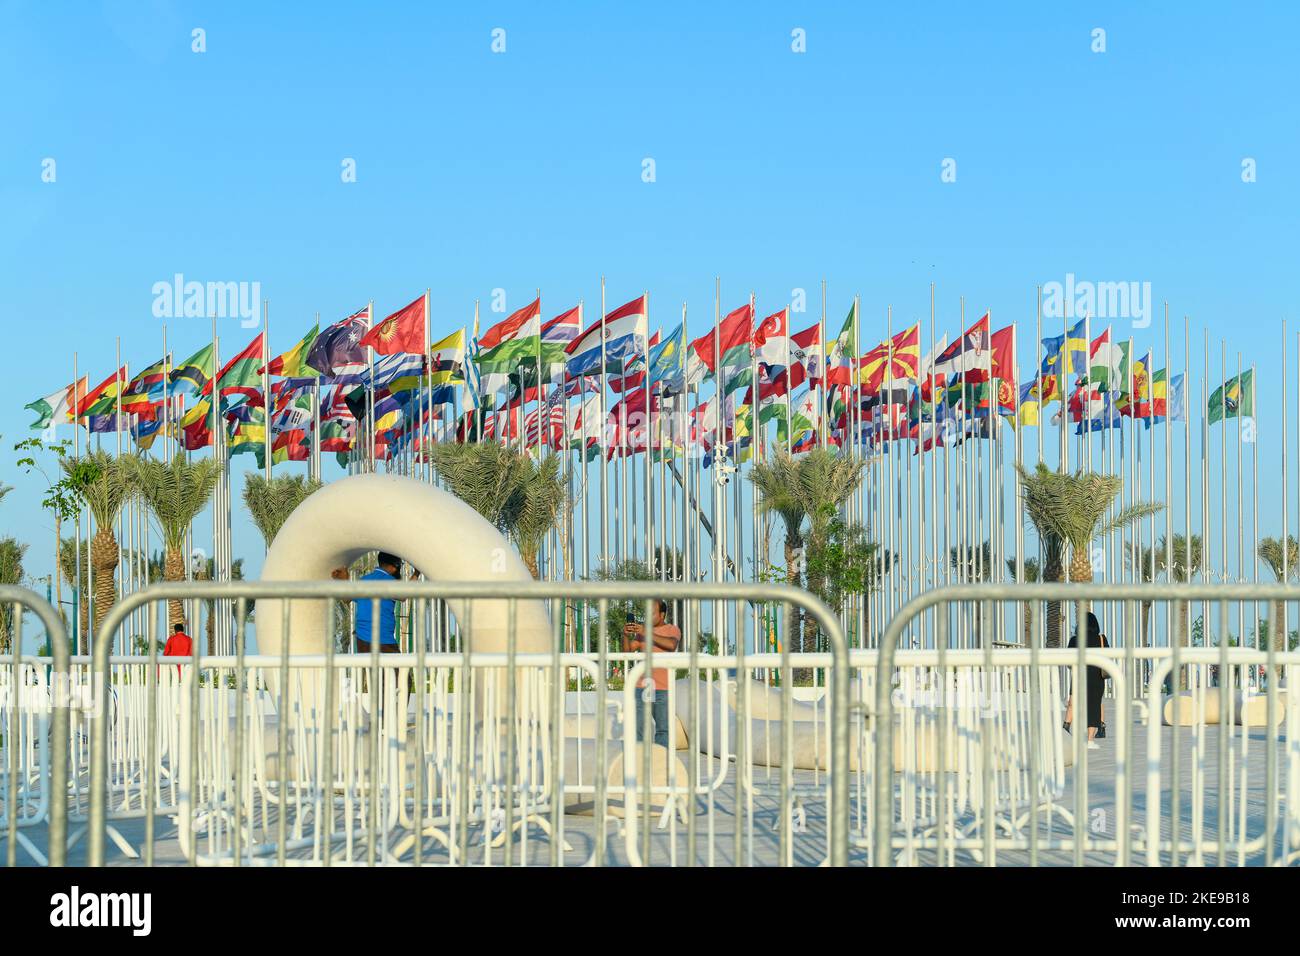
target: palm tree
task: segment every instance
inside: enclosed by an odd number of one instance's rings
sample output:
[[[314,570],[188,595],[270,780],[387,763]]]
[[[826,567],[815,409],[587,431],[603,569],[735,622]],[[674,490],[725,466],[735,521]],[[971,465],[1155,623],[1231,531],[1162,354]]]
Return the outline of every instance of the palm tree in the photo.
[[[135,459],[135,477],[139,493],[150,509],[160,528],[165,551],[163,574],[165,581],[185,580],[186,559],[184,554],[185,536],[192,522],[209,501],[221,473],[221,465],[211,459],[187,461],[183,454],[177,454],[169,463],[151,459]],[[168,631],[176,624],[185,624],[182,601],[174,599],[168,602]]]
[[[1164,507],[1154,503],[1135,503],[1119,510],[1110,520],[1102,522],[1123,485],[1122,477],[1082,471],[1070,474],[1053,470],[1040,462],[1032,473],[1017,463],[1026,517],[1035,527],[1043,544],[1045,556],[1044,581],[1060,580],[1061,563],[1066,545],[1072,550],[1067,579],[1076,582],[1089,582],[1093,579],[1090,546],[1095,538],[1156,513]],[[1049,602],[1047,608],[1046,647],[1059,647],[1061,635],[1060,602]]]
[[[802,497],[794,492],[800,483],[799,475],[800,463],[784,450],[779,450],[772,462],[755,462],[748,476],[760,494],[760,506],[765,514],[775,514],[782,520],[784,531],[783,543],[787,584],[797,587],[801,584],[800,560],[805,544],[803,526],[807,513]],[[799,607],[788,603],[786,611],[786,632],[791,640],[799,631]],[[798,650],[803,650],[802,636],[800,636]]]
[[[772,463],[755,463],[749,478],[761,492],[764,512],[779,514],[785,527],[785,550],[787,582],[799,585],[799,561],[802,551],[811,557],[824,551],[840,507],[861,483],[864,464],[859,458],[835,455],[823,448],[817,448],[797,460],[780,450]],[[823,593],[825,584],[824,561],[808,561],[807,588],[814,593]],[[817,627],[813,619],[806,616],[795,651],[807,651],[815,648]],[[798,634],[797,613],[788,612],[788,634]]]
[[[20,585],[24,578],[23,560],[28,546],[19,542],[13,537],[0,538],[0,585]],[[13,630],[15,605],[9,602],[0,602],[0,653],[9,653]]]
[[[322,487],[322,481],[299,475],[281,475],[268,479],[258,472],[248,472],[242,498],[255,525],[263,536],[268,548],[289,516],[304,499]]]
[[[79,610],[78,653],[84,655],[89,653],[89,603],[87,597],[87,587],[89,576],[89,550],[85,541],[75,538],[62,538],[60,542],[58,561],[60,576],[75,590],[76,600]]]
[[[1300,577],[1300,544],[1294,536],[1287,534],[1284,550],[1282,539],[1267,536],[1257,544],[1257,555],[1273,572],[1277,581],[1282,582]],[[1279,653],[1285,653],[1287,649],[1287,629],[1284,625],[1285,601],[1276,601],[1272,620],[1276,623],[1270,626],[1272,647]],[[1282,676],[1280,664],[1278,670],[1278,677]],[[1286,568],[1285,575],[1283,571],[1284,559]]]
[[[539,461],[514,448],[490,442],[440,444],[432,448],[433,464],[453,492],[514,541],[525,564],[534,578],[540,578],[539,553],[546,536],[555,525],[567,501],[567,493],[560,475],[560,457],[550,454]]]
[[[87,507],[93,516],[96,530],[90,545],[90,562],[93,573],[93,594],[91,598],[94,615],[93,625],[96,632],[115,603],[117,592],[115,574],[120,561],[121,552],[113,527],[124,505],[134,495],[135,458],[126,454],[116,458],[101,450],[86,452],[81,459],[61,458],[60,463],[68,477],[76,481],[75,489],[78,497]]]

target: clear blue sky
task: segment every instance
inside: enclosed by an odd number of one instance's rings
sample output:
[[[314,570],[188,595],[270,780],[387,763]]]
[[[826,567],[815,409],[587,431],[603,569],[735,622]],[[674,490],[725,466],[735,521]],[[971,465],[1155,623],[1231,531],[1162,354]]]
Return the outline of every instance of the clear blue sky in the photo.
[[[1261,457],[1276,461],[1279,320],[1295,319],[1300,146],[1293,4],[1085,3],[832,5],[782,4],[445,4],[65,2],[0,2],[0,254],[7,365],[0,421],[4,449],[28,434],[24,404],[69,382],[74,348],[93,383],[112,372],[115,338],[135,370],[162,352],[151,286],[178,273],[200,281],[257,281],[271,305],[273,349],[288,348],[314,320],[335,321],[373,298],[381,316],[431,287],[435,336],[471,321],[473,301],[504,287],[513,309],[540,287],[548,316],[584,297],[593,316],[603,273],[613,305],[649,288],[653,324],[674,325],[683,300],[701,332],[713,309],[713,276],[721,276],[725,309],[755,291],[760,308],[777,308],[803,287],[814,319],[820,279],[828,280],[830,324],[838,325],[855,293],[862,295],[865,348],[882,336],[886,306],[893,304],[896,325],[928,315],[929,283],[937,282],[940,328],[955,334],[961,294],[971,318],[990,308],[996,325],[1021,322],[1021,369],[1031,367],[1035,285],[1074,275],[1096,281],[1140,280],[1211,336],[1260,365]],[[14,471],[7,451],[0,478],[18,488],[0,507],[0,530],[30,542],[49,540],[34,481]],[[168,337],[179,359],[208,339],[207,320],[170,320]],[[227,321],[221,330],[226,355],[256,334]],[[260,565],[259,540],[242,524],[235,548]],[[28,570],[49,571],[49,547],[34,547]],[[1159,344],[1157,326],[1132,333],[1139,348]],[[343,159],[356,160],[357,183],[340,182]],[[1242,183],[1241,161],[1256,160],[1258,182]],[[793,29],[806,30],[807,53],[791,52]],[[206,53],[191,52],[193,28],[206,30]],[[493,28],[506,30],[506,53],[491,52]],[[940,182],[944,159],[956,160],[957,182]],[[57,181],[41,182],[44,159],[56,160]],[[657,182],[642,182],[644,158],[655,159]],[[1106,30],[1106,52],[1092,52],[1094,28]]]

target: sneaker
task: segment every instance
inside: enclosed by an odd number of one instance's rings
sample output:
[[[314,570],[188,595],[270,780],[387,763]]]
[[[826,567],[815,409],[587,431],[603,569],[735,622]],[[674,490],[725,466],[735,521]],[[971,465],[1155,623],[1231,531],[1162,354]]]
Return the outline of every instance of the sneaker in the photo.
[[[1087,750],[1097,750],[1101,749],[1100,745],[1094,740],[1090,740],[1087,745]]]

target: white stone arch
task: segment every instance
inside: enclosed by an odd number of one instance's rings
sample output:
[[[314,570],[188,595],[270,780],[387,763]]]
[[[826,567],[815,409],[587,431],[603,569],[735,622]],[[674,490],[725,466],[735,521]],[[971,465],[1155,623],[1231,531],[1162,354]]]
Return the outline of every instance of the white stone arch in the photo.
[[[302,502],[281,528],[267,554],[262,573],[262,581],[303,581],[328,579],[332,569],[347,565],[368,552],[382,550],[402,557],[432,581],[533,581],[530,573],[504,535],[457,497],[430,484],[407,477],[371,474],[352,476],[327,484]],[[448,600],[448,605],[472,651],[503,652],[507,649],[508,602],[504,600]],[[290,600],[289,654],[323,654],[332,632],[327,600]],[[516,650],[520,653],[549,651],[552,630],[544,602],[520,599],[516,604]],[[256,629],[259,654],[279,655],[282,647],[282,600],[257,600]]]

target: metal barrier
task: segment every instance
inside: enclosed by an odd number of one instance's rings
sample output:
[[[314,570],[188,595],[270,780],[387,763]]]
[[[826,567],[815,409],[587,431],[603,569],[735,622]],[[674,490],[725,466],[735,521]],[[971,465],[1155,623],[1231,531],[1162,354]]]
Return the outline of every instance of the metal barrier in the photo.
[[[1258,862],[1293,864],[1300,857],[1300,696],[1279,686],[1300,662],[1300,653],[1280,651],[1271,639],[1265,651],[1230,646],[1228,602],[1267,604],[1270,635],[1280,626],[1278,607],[1300,598],[1300,586],[1240,584],[964,584],[929,592],[908,603],[889,623],[876,652],[853,652],[852,661],[874,699],[871,833],[852,842],[869,849],[876,866],[932,851],[940,863],[963,851],[990,865],[999,851],[1024,852],[1032,866],[1046,853],[1067,854],[1075,866],[1112,855],[1116,865],[1127,865],[1136,854],[1147,863]],[[1136,647],[1131,640],[1118,648],[1045,649],[1031,639],[1027,648],[1009,649],[988,639],[979,650],[950,650],[948,610],[971,604],[986,623],[991,609],[1009,604],[1024,606],[1030,636],[1042,633],[1040,603],[1054,601],[1081,621],[1091,600],[1121,606],[1129,634],[1135,634],[1138,606],[1148,602],[1169,607],[1168,621],[1190,621],[1190,606],[1201,603],[1201,648],[1185,647],[1171,637],[1166,647]],[[1090,835],[1093,807],[1083,720],[1076,720],[1068,751],[1057,744],[1062,671],[1081,689],[1086,666],[1100,668],[1114,684],[1113,765],[1114,835],[1108,839]],[[1137,823],[1135,785],[1139,778],[1133,711],[1145,725],[1144,820]],[[992,688],[996,705],[982,708],[951,699],[953,688],[974,687],[977,701]],[[938,695],[926,707],[902,707],[912,689],[937,687]],[[898,650],[902,636],[915,628],[930,649]],[[1070,807],[1057,802],[1067,790],[1057,760],[1072,760]],[[1162,757],[1167,722],[1169,802],[1165,814]],[[1262,781],[1253,777],[1252,747],[1263,751]],[[965,786],[973,797],[968,804],[953,798],[953,789]],[[1183,807],[1184,771],[1190,774],[1190,806]],[[1051,826],[1057,814],[1069,825],[1063,838]],[[1190,811],[1190,840],[1182,837],[1185,810]],[[931,818],[914,809],[920,803],[936,809]],[[1182,747],[1190,747],[1188,765],[1182,763]],[[957,814],[973,808],[962,827]]]
[[[826,854],[808,861],[846,865],[849,841],[849,655],[838,620],[812,595],[784,584],[689,584],[662,582],[463,583],[322,581],[297,583],[179,583],[154,586],[124,598],[106,618],[95,646],[93,669],[106,687],[114,686],[109,652],[124,621],[139,608],[171,598],[227,600],[236,612],[237,655],[217,658],[193,654],[160,710],[162,682],[152,614],[147,657],[113,659],[141,680],[144,699],[120,708],[118,719],[138,723],[143,703],[145,728],[110,730],[111,694],[99,695],[90,748],[88,862],[101,866],[110,819],[110,771],[117,767],[139,795],[117,811],[144,817],[144,863],[153,864],[160,777],[170,775],[183,855],[191,862],[231,865],[309,863],[470,862],[471,833],[484,846],[482,861],[513,862],[514,834],[521,838],[520,862],[527,862],[530,827],[549,834],[551,864],[565,862],[565,813],[586,802],[594,820],[588,864],[606,862],[608,819],[622,817],[623,851],[629,864],[697,862],[695,801],[706,801],[707,862],[715,862],[713,801],[726,790],[733,795],[731,863],[754,862],[756,798],[775,810],[779,862],[793,862],[795,832],[809,832],[803,799],[824,799]],[[429,653],[420,638],[410,654],[339,654],[330,640],[324,655],[252,656],[244,652],[250,602],[260,598],[407,599],[420,604],[419,618],[433,619],[437,600],[489,599],[518,600],[549,599],[595,604],[599,651],[587,655],[563,651],[563,613],[554,615],[551,654],[519,654],[511,626],[505,653]],[[650,601],[659,598],[682,605],[688,624],[702,619],[701,602],[724,602],[713,623],[731,623],[726,604],[779,602],[801,607],[827,638],[830,654],[752,654],[740,639],[732,655],[703,654],[696,640],[685,651],[621,654],[608,651],[607,610],[617,600]],[[621,783],[609,725],[611,668],[622,671],[622,726],[650,733],[654,695],[634,693],[638,679],[646,670],[685,670],[687,679],[669,683],[669,715],[676,713],[690,746],[683,766],[678,749],[639,746],[630,732],[622,733]],[[792,701],[794,670],[826,668],[828,699],[810,706]],[[588,737],[580,700],[576,721],[566,721],[566,688],[593,688],[597,703]],[[756,779],[755,766],[765,766],[770,780],[774,762],[781,767],[776,802]],[[811,769],[795,780],[795,760],[811,760]],[[112,740],[136,740],[132,757]],[[263,718],[275,703],[275,726]],[[796,707],[810,719],[795,722]]]
[[[61,867],[66,859],[67,806],[66,802],[69,710],[72,699],[69,683],[69,644],[62,620],[48,602],[22,587],[0,585],[0,607],[12,608],[11,647],[6,661],[10,666],[0,682],[0,734],[4,735],[0,753],[3,833],[7,841],[6,864],[15,867],[20,846],[39,862]],[[23,608],[35,613],[45,628],[53,656],[53,664],[22,654]],[[19,829],[48,821],[48,860]]]

